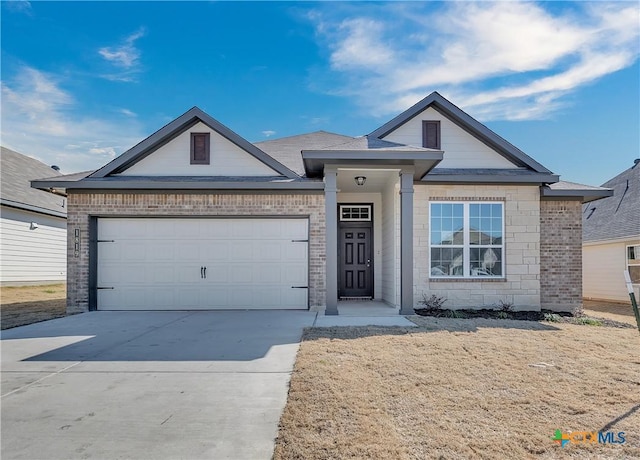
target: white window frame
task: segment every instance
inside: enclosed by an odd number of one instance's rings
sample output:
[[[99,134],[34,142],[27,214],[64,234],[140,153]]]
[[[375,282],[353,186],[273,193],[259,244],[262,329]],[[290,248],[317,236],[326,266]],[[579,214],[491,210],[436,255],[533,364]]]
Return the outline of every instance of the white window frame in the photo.
[[[629,266],[640,266],[640,243],[636,244],[626,245],[625,250],[625,265],[626,269],[630,274]],[[632,259],[629,259],[629,248],[633,248],[631,247],[638,248],[633,252],[636,252],[635,256],[634,263],[630,263]],[[634,285],[640,285],[640,283],[633,282]]]
[[[460,280],[470,279],[491,280],[497,280],[506,279],[505,219],[505,201],[429,201],[428,206],[428,263],[429,279]],[[432,204],[440,204],[463,205],[463,245],[435,245],[436,247],[457,248],[463,247],[463,275],[435,275],[431,274],[431,251],[433,247],[431,239],[431,227],[432,221],[431,217],[432,209]],[[497,204],[501,205],[502,223],[502,244],[499,246],[475,245],[470,245],[470,206],[476,204],[487,204],[492,205]],[[472,248],[484,248],[487,247],[493,247],[502,249],[501,264],[501,271],[502,275],[471,275],[471,266],[470,253]]]

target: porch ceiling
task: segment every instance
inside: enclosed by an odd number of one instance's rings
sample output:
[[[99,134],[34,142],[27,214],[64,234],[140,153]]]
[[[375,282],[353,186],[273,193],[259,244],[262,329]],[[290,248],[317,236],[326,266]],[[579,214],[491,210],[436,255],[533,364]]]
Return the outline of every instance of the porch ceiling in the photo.
[[[390,169],[408,167],[414,169],[414,180],[420,180],[439,163],[443,160],[443,151],[435,151],[385,150],[379,149],[374,152],[370,150],[337,151],[309,150],[303,150],[302,154],[307,178],[323,177],[325,165],[348,168],[386,168]]]
[[[337,187],[340,193],[372,193],[381,192],[388,183],[392,180],[399,181],[399,170],[382,170],[350,169],[338,169],[337,174]],[[355,181],[355,176],[366,176],[365,184],[361,186],[357,185]]]

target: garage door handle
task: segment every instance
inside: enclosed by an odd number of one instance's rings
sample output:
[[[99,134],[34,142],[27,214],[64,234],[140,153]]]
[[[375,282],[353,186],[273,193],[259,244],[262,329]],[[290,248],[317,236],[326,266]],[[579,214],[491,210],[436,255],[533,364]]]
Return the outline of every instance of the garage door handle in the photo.
[[[308,286],[293,286],[290,288],[295,289],[308,289]]]
[[[205,265],[204,270],[204,277],[206,280],[207,275],[206,277],[206,272],[207,268]]]
[[[204,268],[205,267],[201,266],[201,279],[205,278],[204,277]]]

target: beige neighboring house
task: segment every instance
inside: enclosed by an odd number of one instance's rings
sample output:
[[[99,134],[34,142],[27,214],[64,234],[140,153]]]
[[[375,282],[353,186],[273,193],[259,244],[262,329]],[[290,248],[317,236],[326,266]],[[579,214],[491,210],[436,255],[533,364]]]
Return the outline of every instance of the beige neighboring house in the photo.
[[[628,269],[634,286],[636,298],[640,300],[640,159],[636,159],[631,167],[601,186],[614,190],[614,195],[596,202],[585,204],[583,210],[583,262],[584,298],[589,299],[629,302],[629,295],[623,275],[623,270]]]
[[[1,146],[0,165],[1,172],[0,193],[0,280],[2,285],[41,284],[66,281],[66,197],[31,188],[30,181],[45,176],[62,176],[58,171],[37,160]]]
[[[568,183],[435,92],[365,136],[353,137],[321,131],[252,144],[195,106],[106,165],[91,173],[32,181],[32,187],[68,193],[68,308],[71,313],[92,310],[312,309],[339,315],[341,300],[378,300],[398,309],[399,314],[411,314],[424,294],[446,297],[448,308],[496,308],[504,301],[516,309],[569,311],[582,305],[582,203],[611,195],[608,189]]]

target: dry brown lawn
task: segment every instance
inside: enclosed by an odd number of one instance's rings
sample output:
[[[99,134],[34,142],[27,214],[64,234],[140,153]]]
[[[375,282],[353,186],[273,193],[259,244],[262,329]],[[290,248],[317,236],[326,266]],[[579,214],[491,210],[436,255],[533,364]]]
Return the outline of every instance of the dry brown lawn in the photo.
[[[307,329],[292,376],[288,401],[281,420],[274,459],[431,459],[621,458],[640,458],[640,335],[636,329],[536,322],[478,319],[452,319],[417,317],[420,328],[347,328]],[[625,431],[627,442],[623,445],[570,445],[562,448],[551,440],[556,428],[564,431]]]
[[[603,301],[585,300],[583,303],[584,309],[584,313],[589,316],[608,319],[616,321],[630,324],[637,328],[634,311],[630,302],[625,303],[607,302]]]
[[[66,315],[66,284],[11,287],[0,287],[0,329],[5,329],[61,317]]]

